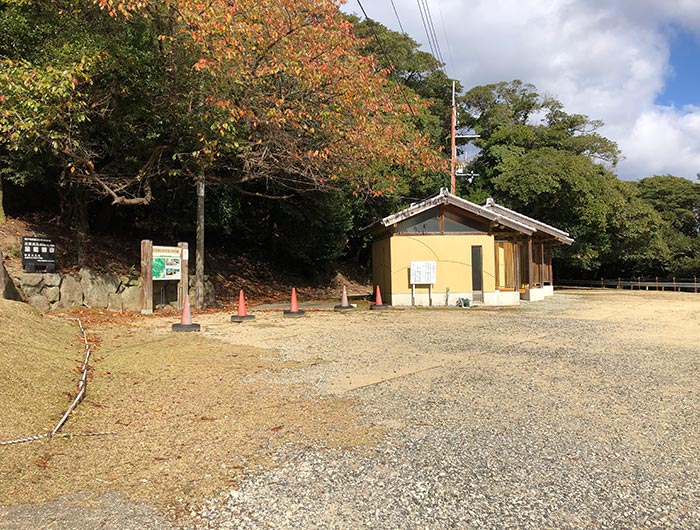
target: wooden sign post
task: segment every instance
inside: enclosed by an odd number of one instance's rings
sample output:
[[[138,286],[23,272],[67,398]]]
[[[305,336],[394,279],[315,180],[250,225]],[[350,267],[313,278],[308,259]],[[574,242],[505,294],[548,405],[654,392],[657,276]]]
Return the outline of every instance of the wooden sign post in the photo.
[[[152,249],[153,245],[151,240],[141,240],[141,269],[142,291],[142,305],[141,314],[153,314],[153,294],[152,271],[152,262],[153,254]]]
[[[141,248],[142,314],[153,314],[153,280],[178,280],[178,287],[177,302],[178,310],[182,310],[185,295],[188,291],[189,286],[188,279],[188,265],[189,257],[188,244],[183,242],[178,243],[177,247],[153,246],[152,240],[141,240]]]

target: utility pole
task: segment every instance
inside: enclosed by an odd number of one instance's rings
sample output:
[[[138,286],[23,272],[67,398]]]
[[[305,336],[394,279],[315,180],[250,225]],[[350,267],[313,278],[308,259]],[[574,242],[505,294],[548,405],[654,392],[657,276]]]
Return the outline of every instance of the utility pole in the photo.
[[[451,194],[456,194],[456,177],[455,173],[456,165],[456,112],[455,89],[456,82],[453,80],[452,93],[451,122],[451,168],[450,172],[451,184]]]
[[[455,95],[456,87],[456,82],[453,80],[452,93],[451,124],[451,169],[450,173],[451,181],[451,194],[456,195],[456,164],[457,160],[456,141],[457,138],[464,139],[475,139],[481,136],[477,134],[461,135],[456,135],[457,114],[456,107],[456,99]]]
[[[196,184],[197,196],[196,246],[195,279],[195,307],[200,310],[204,308],[205,302],[204,289],[205,291],[204,272],[204,236],[205,214],[205,181],[204,168],[202,167],[198,176]]]

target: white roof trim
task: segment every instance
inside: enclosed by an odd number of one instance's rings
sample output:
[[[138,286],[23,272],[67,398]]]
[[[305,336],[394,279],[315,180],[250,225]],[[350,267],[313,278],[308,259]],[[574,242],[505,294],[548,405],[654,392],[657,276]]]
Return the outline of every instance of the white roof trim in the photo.
[[[366,227],[361,231],[366,232],[378,225],[388,227],[442,204],[449,204],[468,212],[510,228],[527,235],[531,235],[536,232],[542,232],[552,236],[561,242],[567,244],[571,244],[575,241],[569,237],[568,233],[499,205],[489,198],[484,206],[480,206],[465,199],[459,197],[448,192],[447,188],[441,188],[440,193],[434,196],[414,204],[405,209],[384,218]]]
[[[421,213],[442,204],[450,204],[481,217],[498,223],[523,233],[530,235],[535,231],[532,227],[515,219],[500,214],[449,193],[446,188],[442,188],[439,194],[424,200],[394,214],[390,215],[371,225],[364,230],[366,230],[375,225],[380,224],[387,227]]]
[[[530,226],[536,230],[546,233],[554,237],[561,242],[570,245],[575,241],[569,235],[569,233],[558,229],[552,226],[537,220],[498,204],[491,198],[488,198],[484,207],[495,212],[504,214]]]

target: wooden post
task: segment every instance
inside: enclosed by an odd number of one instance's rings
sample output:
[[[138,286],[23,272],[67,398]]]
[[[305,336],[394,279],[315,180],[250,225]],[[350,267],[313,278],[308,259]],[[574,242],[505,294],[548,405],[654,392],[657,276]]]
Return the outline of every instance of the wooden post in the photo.
[[[660,290],[659,289],[659,279],[657,275],[656,280],[656,291]]]
[[[697,278],[698,277],[694,276],[694,291],[696,295],[698,293]]]
[[[181,278],[178,287],[178,310],[181,311],[184,304],[184,295],[188,293],[189,287],[188,268],[189,256],[188,243],[179,241],[178,246],[180,248],[181,264]]]
[[[153,314],[153,287],[152,272],[153,250],[153,245],[151,240],[141,240],[141,260],[142,304],[141,314]]]
[[[618,276],[617,289],[620,289],[621,287],[621,278],[619,277]]]
[[[519,254],[519,248],[517,236],[514,236],[513,247],[514,284],[514,291],[519,292],[520,287],[521,283],[520,278],[520,266],[519,262],[520,258]]]
[[[638,277],[638,290],[641,290],[641,277]]]
[[[540,277],[540,283],[542,287],[544,287],[545,281],[545,249],[543,241],[540,245],[540,261],[539,265]]]
[[[676,284],[676,277],[673,277],[673,288],[674,292],[677,291]]]
[[[500,247],[497,240],[494,245],[495,256],[495,287],[498,291],[504,279],[500,278]]]
[[[601,288],[605,288],[604,278],[602,276],[600,281],[601,285]]]
[[[533,266],[532,237],[528,237],[528,290],[533,288],[534,273]]]

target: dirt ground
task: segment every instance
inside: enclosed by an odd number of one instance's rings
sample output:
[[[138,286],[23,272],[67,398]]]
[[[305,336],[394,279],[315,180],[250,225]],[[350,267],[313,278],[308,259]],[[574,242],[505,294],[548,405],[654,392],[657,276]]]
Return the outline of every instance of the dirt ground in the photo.
[[[0,447],[0,505],[44,502],[70,493],[90,492],[90,500],[108,491],[122,492],[132,499],[150,502],[173,517],[182,517],[197,503],[227,487],[235,486],[243,476],[272,464],[270,458],[281,444],[346,448],[371,443],[382,433],[358,421],[354,399],[312,399],[296,384],[269,384],[276,374],[290,373],[323,361],[317,358],[302,362],[279,360],[274,351],[262,349],[255,344],[236,346],[223,342],[205,330],[202,334],[174,334],[170,329],[173,317],[150,317],[83,310],[44,318],[19,303],[5,302],[0,315],[29,313],[32,342],[19,348],[20,339],[5,343],[10,352],[21,351],[11,359],[16,367],[24,364],[18,355],[35,360],[21,374],[5,370],[0,397],[7,412],[0,423],[0,442],[49,431],[76,394],[77,367],[82,361],[84,349],[78,326],[69,319],[81,318],[93,351],[87,396],[61,432],[77,436]],[[75,354],[71,356],[65,347],[56,355],[54,342],[39,349],[38,327],[48,320],[50,335],[59,328],[66,339],[72,327]],[[228,319],[228,314],[200,315],[205,319]],[[43,365],[41,380],[35,380],[38,367]],[[115,433],[110,435],[80,436],[97,432]],[[50,374],[64,386],[58,389]]]
[[[236,487],[245,476],[279,464],[276,457],[288,447],[343,448],[360,451],[377,443],[389,430],[409,427],[406,419],[390,413],[382,414],[382,402],[372,403],[373,415],[362,414],[367,402],[363,389],[406,384],[417,394],[429,391],[435,373],[467,368],[473,376],[521,378],[536,388],[568,397],[555,406],[580,416],[579,407],[596,409],[594,436],[604,437],[609,426],[624,415],[629,437],[637,437],[640,451],[651,450],[654,440],[648,436],[649,425],[636,421],[630,410],[603,409],[597,398],[596,363],[609,356],[624,365],[621,353],[636,345],[681,353],[643,359],[658,377],[664,377],[664,392],[671,396],[693,399],[698,407],[700,352],[700,299],[698,294],[629,291],[565,290],[548,300],[512,308],[397,308],[384,311],[357,310],[343,315],[329,310],[308,311],[305,318],[284,320],[280,310],[254,311],[255,321],[233,325],[227,313],[205,313],[193,317],[202,327],[201,334],[174,334],[169,330],[173,317],[84,314],[85,325],[96,350],[89,395],[64,429],[66,433],[110,432],[114,435],[68,438],[1,447],[0,513],[12,517],[12,506],[43,503],[67,495],[89,493],[82,505],[111,492],[125,493],[132,501],[146,501],[184,525],[193,508],[222,491]],[[572,368],[566,357],[554,357],[547,363],[534,366],[526,352],[554,347],[573,352],[583,343],[597,354],[586,371]],[[603,322],[611,334],[598,342],[594,336],[586,336],[586,322]],[[676,441],[682,451],[695,451],[698,442],[692,429],[686,439]],[[475,409],[487,401],[498,409],[499,392],[474,397]],[[574,333],[561,323],[574,323],[585,331]],[[21,418],[7,436],[19,434]],[[510,414],[517,413],[518,402],[509,402]]]

